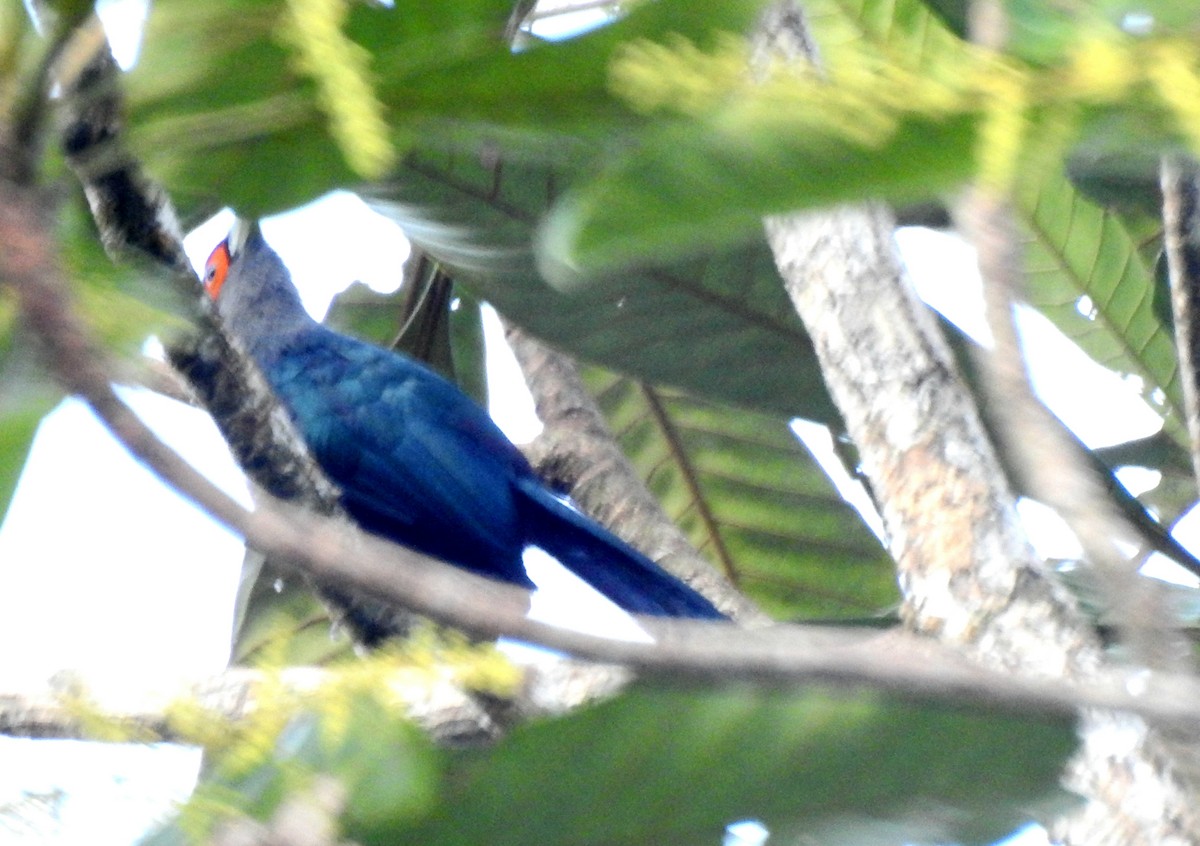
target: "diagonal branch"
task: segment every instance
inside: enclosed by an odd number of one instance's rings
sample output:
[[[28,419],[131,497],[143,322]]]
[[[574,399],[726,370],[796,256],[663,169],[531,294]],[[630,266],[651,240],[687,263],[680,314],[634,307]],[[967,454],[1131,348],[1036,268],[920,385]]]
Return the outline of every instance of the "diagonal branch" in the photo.
[[[1191,157],[1166,156],[1161,163],[1161,185],[1163,197],[1164,245],[1168,265],[1174,328],[1180,367],[1185,416],[1189,435],[1194,477],[1200,485],[1200,362],[1200,166]]]
[[[570,493],[592,516],[621,534],[626,541],[647,552],[664,567],[699,591],[739,622],[766,622],[766,616],[716,572],[712,564],[695,550],[648,489],[618,445],[601,412],[583,384],[575,364],[563,354],[553,351],[510,324],[505,331],[535,400],[537,412],[546,428],[534,445],[540,455],[533,457],[539,473],[553,481],[566,481],[571,487]]]

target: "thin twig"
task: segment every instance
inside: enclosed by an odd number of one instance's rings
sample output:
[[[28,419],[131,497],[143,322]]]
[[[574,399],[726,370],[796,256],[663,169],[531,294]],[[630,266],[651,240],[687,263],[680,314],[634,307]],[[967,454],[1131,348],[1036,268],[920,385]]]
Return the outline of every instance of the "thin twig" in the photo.
[[[1185,414],[1189,435],[1194,477],[1200,485],[1200,357],[1200,167],[1192,158],[1179,155],[1164,157],[1161,166],[1161,185],[1163,197],[1164,245],[1168,266],[1175,337],[1179,360]]]

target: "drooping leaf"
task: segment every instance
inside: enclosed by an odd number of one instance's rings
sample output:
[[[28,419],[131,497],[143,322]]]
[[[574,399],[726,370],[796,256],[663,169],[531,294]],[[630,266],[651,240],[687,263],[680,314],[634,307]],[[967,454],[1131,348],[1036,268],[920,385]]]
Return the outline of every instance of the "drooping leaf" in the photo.
[[[1177,363],[1172,337],[1155,310],[1155,272],[1120,218],[1086,201],[1060,174],[1026,184],[1017,197],[1025,228],[1026,292],[1031,303],[1044,313],[1070,338],[1099,363],[1118,372],[1142,377],[1146,398],[1166,415],[1165,428],[1183,447],[1187,444]]]
[[[372,187],[369,202],[401,225],[409,237],[454,272],[455,277],[524,328],[573,354],[657,384],[677,385],[695,394],[728,403],[829,422],[840,420],[825,389],[811,344],[782,287],[764,239],[744,248],[672,265],[637,269],[569,293],[550,288],[537,269],[531,246],[533,225],[563,180],[558,171],[545,167],[449,156],[411,158],[391,185]]]
[[[859,618],[881,614],[899,601],[894,564],[856,511],[844,501],[790,429],[786,418],[720,406],[671,391],[648,387],[604,371],[588,370],[588,383],[617,436],[620,445],[674,521],[717,567],[763,608],[779,618]]]

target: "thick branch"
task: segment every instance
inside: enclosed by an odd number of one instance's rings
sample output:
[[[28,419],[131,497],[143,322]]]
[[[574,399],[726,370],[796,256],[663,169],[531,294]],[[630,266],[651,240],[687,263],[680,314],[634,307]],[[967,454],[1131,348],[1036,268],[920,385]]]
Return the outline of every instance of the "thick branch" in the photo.
[[[627,457],[621,451],[598,406],[584,386],[576,366],[566,355],[553,351],[509,323],[505,331],[535,400],[536,410],[545,427],[535,444],[533,459],[539,473],[554,483],[567,483],[572,497],[589,513],[715,603],[723,611],[742,623],[767,622],[766,616],[716,572],[712,564],[699,554],[654,498]]]
[[[847,423],[884,516],[905,600],[904,615],[913,628],[965,646],[991,665],[1060,674],[1099,660],[1092,632],[1045,576],[1017,522],[1013,499],[971,399],[930,314],[905,281],[891,235],[891,221],[881,209],[842,209],[819,215],[768,219],[767,232],[788,289],[815,343],[826,381]],[[1037,631],[1030,631],[1030,620],[1042,621]]]
[[[905,280],[891,235],[893,223],[880,208],[865,208],[767,219],[766,230],[788,290],[813,339],[828,386],[854,438],[883,515],[899,571],[906,620],[917,629],[964,648],[986,666],[1077,680],[1093,678],[1102,665],[1102,654],[1090,626],[1036,559],[1016,518],[1012,495],[969,393],[957,375],[950,352],[927,311]],[[1122,830],[1121,843],[1159,843],[1197,831],[1193,815],[1158,741],[1140,721],[1118,714],[1091,712],[1082,731],[1086,747],[1076,763],[1073,782],[1090,799],[1083,825],[1070,833],[1084,843],[1088,832]],[[1154,807],[1134,807],[1121,798],[1130,772],[1138,772]],[[793,45],[807,44],[802,18],[782,17],[768,23],[793,32]],[[996,254],[1007,261],[1010,243],[1004,239]],[[1129,740],[1118,751],[1111,742],[1117,736]]]

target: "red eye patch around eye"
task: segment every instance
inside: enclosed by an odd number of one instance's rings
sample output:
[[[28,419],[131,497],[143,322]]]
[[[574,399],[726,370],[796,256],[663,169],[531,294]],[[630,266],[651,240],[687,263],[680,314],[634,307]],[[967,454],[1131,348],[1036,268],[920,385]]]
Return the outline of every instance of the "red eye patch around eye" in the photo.
[[[230,261],[230,255],[227,241],[223,241],[211,253],[206,263],[205,273],[203,282],[205,290],[212,300],[216,300],[227,277]]]

